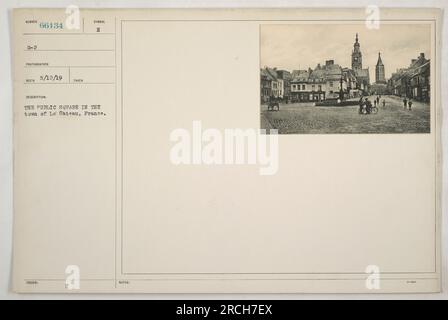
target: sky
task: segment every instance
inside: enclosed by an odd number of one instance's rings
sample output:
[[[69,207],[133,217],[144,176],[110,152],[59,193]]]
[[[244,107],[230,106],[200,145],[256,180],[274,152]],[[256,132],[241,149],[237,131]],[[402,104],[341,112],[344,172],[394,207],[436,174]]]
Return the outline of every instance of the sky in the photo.
[[[385,67],[386,79],[399,68],[408,67],[412,59],[417,58],[422,51],[430,59],[431,35],[431,26],[427,24],[388,24],[382,23],[379,29],[369,29],[363,24],[315,24],[265,25],[261,26],[261,67],[266,66],[289,70],[314,68],[319,63],[324,64],[326,60],[332,59],[343,67],[351,67],[351,55],[356,33],[358,33],[363,62],[363,68],[369,67],[371,83],[375,81],[375,68],[378,58],[378,52],[381,52],[381,57]]]

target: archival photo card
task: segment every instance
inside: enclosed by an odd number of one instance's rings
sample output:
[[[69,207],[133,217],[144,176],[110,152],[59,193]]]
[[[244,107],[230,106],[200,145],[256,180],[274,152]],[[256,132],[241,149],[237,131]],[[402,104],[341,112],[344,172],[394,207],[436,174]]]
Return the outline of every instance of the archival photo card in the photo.
[[[351,133],[359,134],[392,133],[428,133],[432,130],[430,124],[431,82],[431,23],[390,23],[384,22],[376,28],[360,23],[343,22],[336,24],[302,24],[260,25],[261,48],[260,89],[260,107],[261,129],[277,129],[280,134],[322,134]]]

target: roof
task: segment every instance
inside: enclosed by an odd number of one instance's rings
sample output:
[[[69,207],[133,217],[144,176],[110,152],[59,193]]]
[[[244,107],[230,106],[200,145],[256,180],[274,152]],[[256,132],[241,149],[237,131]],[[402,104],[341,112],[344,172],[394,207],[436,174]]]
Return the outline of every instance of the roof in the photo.
[[[317,64],[314,70],[310,69],[306,70],[294,70],[290,73],[285,70],[278,70],[274,68],[270,68],[266,67],[261,70],[261,74],[269,80],[276,81],[279,79],[291,79],[291,82],[310,82],[317,83],[325,81],[338,81],[343,77],[356,80],[368,80],[370,78],[369,73],[369,69],[357,69],[343,68],[338,64],[334,64],[332,59],[331,62],[324,65]]]
[[[260,73],[261,77],[264,77],[268,79],[270,78],[269,73],[264,69],[260,69]]]
[[[277,71],[274,69],[270,68],[266,68],[267,73],[268,73],[271,78],[272,81],[277,81]]]
[[[293,78],[292,82],[301,82],[308,81],[309,77],[310,77],[310,73],[306,70],[294,70],[292,74],[292,78]]]
[[[430,67],[430,60],[428,60],[419,66],[412,69],[408,70],[408,72],[407,72],[410,77],[413,77],[417,75],[423,73],[421,72],[427,71]]]
[[[273,81],[277,81],[277,75],[275,70],[265,67],[267,68],[261,69],[261,76],[265,76],[268,80]]]
[[[310,78],[313,79],[321,79],[325,78],[326,74],[326,71],[323,69],[317,69],[316,67],[315,71],[314,69],[310,75]]]
[[[346,68],[342,68],[342,72],[344,72],[348,77],[352,78],[356,78],[355,71],[352,70],[354,69]]]
[[[288,80],[292,79],[291,74],[289,71],[285,70],[277,70],[276,74],[279,79]]]
[[[368,78],[369,76],[369,70],[367,69],[356,69],[354,70],[356,77],[361,78]]]
[[[378,60],[376,66],[384,66],[384,65],[381,58],[381,53],[379,53],[378,56]]]
[[[411,63],[409,67],[409,69],[415,68],[420,66],[426,63],[426,62],[430,60],[428,60],[423,57],[420,57],[412,61],[411,62]]]
[[[397,70],[397,72],[392,74],[390,80],[392,81],[396,81],[404,77],[413,77],[423,72],[427,71],[430,67],[430,60],[422,59],[417,59],[416,61],[412,62],[410,67],[408,68],[404,68]]]

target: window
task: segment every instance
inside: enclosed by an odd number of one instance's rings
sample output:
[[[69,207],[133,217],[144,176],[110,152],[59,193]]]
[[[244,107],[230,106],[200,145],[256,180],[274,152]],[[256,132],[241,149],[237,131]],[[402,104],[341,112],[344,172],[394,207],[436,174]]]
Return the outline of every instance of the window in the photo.
[[[305,88],[305,85],[302,85],[302,90],[305,90],[306,86]]]
[[[329,85],[330,83],[330,87],[333,87],[333,81],[330,81]]]

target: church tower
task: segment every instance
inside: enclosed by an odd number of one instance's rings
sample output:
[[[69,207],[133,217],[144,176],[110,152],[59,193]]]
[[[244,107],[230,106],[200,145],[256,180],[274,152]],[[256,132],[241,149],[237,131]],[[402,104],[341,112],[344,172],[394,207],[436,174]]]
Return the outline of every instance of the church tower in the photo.
[[[379,52],[378,57],[378,61],[377,61],[375,73],[376,77],[376,83],[386,83],[385,78],[385,68],[381,58],[381,54]]]
[[[362,54],[360,50],[360,45],[358,41],[358,33],[356,33],[356,37],[354,45],[354,48],[352,52],[352,68],[353,70],[362,69]]]

